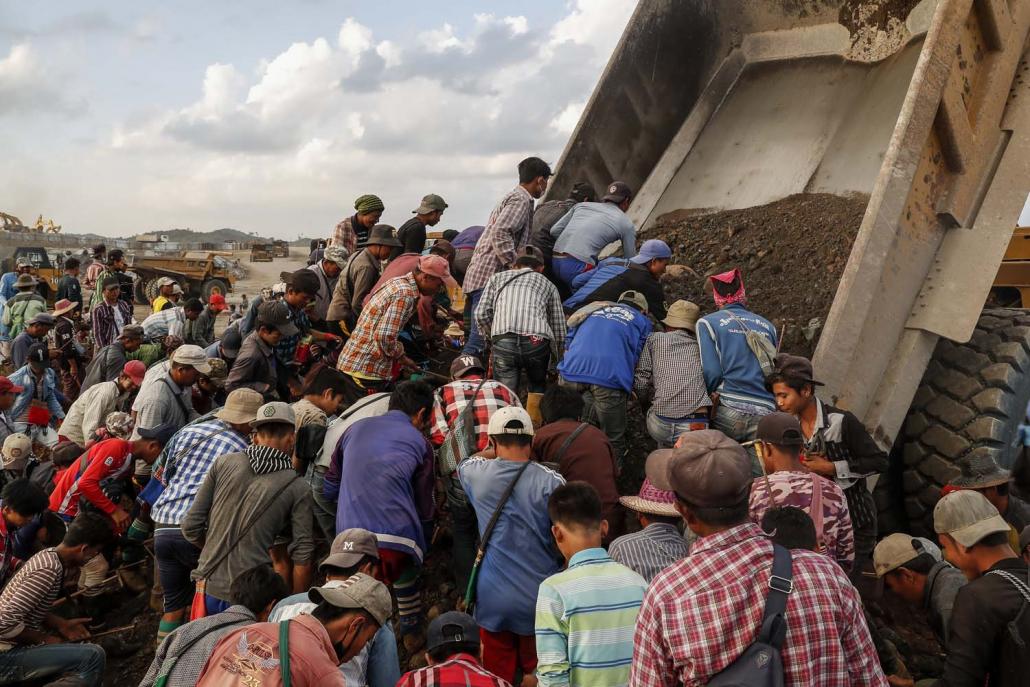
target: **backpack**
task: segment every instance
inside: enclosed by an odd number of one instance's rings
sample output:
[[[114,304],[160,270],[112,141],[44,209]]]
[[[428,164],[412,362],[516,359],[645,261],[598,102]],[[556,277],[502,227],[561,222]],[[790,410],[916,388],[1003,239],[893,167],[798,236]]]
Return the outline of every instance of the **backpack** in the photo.
[[[452,424],[450,431],[440,448],[438,455],[441,474],[447,476],[451,474],[456,470],[457,466],[477,450],[477,436],[475,432],[474,405],[481,389],[488,380],[486,374],[475,389],[473,394]]]
[[[739,318],[727,309],[726,313],[744,328],[747,345],[759,363],[764,378],[770,375],[776,370],[775,359],[778,349],[764,335],[750,328]]]
[[[707,683],[708,687],[785,687],[782,659],[780,651],[786,637],[787,625],[784,617],[789,593],[793,590],[792,575],[792,558],[789,550],[773,542],[774,556],[762,624],[758,637],[740,656]]]
[[[24,330],[25,314],[29,305],[34,299],[34,295],[30,295],[29,297],[21,299],[17,296],[6,303],[3,314],[3,324],[9,328],[9,335],[12,339],[18,335]]]

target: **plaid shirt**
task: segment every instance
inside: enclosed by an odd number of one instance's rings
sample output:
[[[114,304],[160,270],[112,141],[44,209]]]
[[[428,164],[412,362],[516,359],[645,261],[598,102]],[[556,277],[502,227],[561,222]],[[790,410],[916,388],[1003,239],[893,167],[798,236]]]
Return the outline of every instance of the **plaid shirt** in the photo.
[[[642,350],[634,376],[634,385],[639,397],[648,398],[653,390],[653,409],[657,415],[671,419],[684,418],[712,405],[707,390],[702,370],[699,345],[696,336],[685,330],[657,332],[649,336]]]
[[[327,247],[337,245],[341,245],[347,250],[348,254],[352,254],[357,250],[358,238],[353,226],[353,217],[347,217],[335,226],[327,242]]]
[[[531,230],[534,205],[534,198],[521,186],[517,186],[502,199],[492,212],[483,234],[477,244],[463,282],[464,293],[469,294],[484,288],[489,280],[496,272],[513,264],[517,253],[528,243]]]
[[[703,686],[733,661],[757,638],[764,610],[773,555],[771,543],[756,524],[747,523],[696,540],[688,557],[654,577],[642,604],[634,641],[634,656],[629,685],[636,687],[683,685],[687,687]],[[882,671],[865,620],[859,595],[841,569],[830,558],[813,552],[793,550],[793,589],[785,612],[788,628],[782,654],[786,684],[791,686],[850,687],[888,684]]]
[[[302,338],[306,336],[312,327],[311,321],[305,309],[295,308],[287,303],[291,310],[293,315],[293,321],[298,329],[298,333],[290,337],[282,336],[274,349],[277,359],[284,364],[288,364],[293,361],[295,356],[297,347]]]
[[[179,525],[192,505],[198,491],[212,464],[221,455],[243,451],[248,446],[248,439],[238,433],[221,420],[213,419],[187,426],[174,435],[163,452],[167,459],[155,475],[165,488],[154,504],[151,513],[151,518],[155,523]]]
[[[480,383],[482,377],[465,377],[442,386],[435,397],[432,415],[430,438],[434,446],[441,446],[448,435],[450,427],[467,405]],[[479,391],[475,398],[473,409],[474,426],[477,437],[476,451],[481,451],[486,448],[489,439],[488,430],[489,416],[498,409],[509,406],[522,406],[516,394],[506,386],[498,381],[488,380]]]
[[[484,336],[500,336],[508,334],[540,337],[549,341],[556,361],[563,347],[567,330],[565,317],[560,296],[555,286],[541,273],[534,272],[528,268],[520,268],[493,275],[487,284],[474,314],[477,326]]]
[[[396,687],[511,687],[509,683],[483,668],[473,655],[459,653],[438,664],[409,672],[402,676]]]
[[[186,318],[183,305],[165,309],[147,316],[142,323],[145,337],[151,341],[158,341],[169,335],[173,336],[182,337]]]
[[[404,355],[404,348],[397,336],[414,313],[420,294],[414,275],[409,273],[388,282],[372,296],[364,307],[352,333],[339,357],[337,368],[342,372],[369,379],[385,380],[393,377],[393,362]]]
[[[133,321],[132,306],[125,301],[119,299],[113,306],[105,301],[93,307],[91,314],[92,326],[95,348],[98,352],[102,348],[115,342],[120,334],[122,328]],[[121,326],[119,326],[114,313],[116,307],[121,317]]]

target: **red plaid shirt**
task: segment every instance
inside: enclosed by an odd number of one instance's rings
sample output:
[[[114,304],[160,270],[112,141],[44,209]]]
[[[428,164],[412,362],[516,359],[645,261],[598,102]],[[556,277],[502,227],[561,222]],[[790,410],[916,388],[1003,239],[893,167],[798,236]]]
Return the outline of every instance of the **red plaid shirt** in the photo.
[[[353,217],[351,216],[341,221],[336,225],[327,242],[327,247],[338,245],[343,246],[347,251],[348,255],[354,254],[357,248],[358,238],[353,226],[352,221]]]
[[[773,555],[771,542],[756,524],[748,523],[696,540],[688,557],[656,575],[643,601],[636,629],[630,687],[683,685],[689,687],[704,685],[733,661],[756,639],[763,616]],[[873,646],[857,592],[839,566],[826,556],[810,551],[793,550],[793,589],[785,612],[788,628],[782,655],[787,686],[852,687],[864,685],[887,686]]]
[[[414,313],[420,294],[413,274],[409,273],[388,282],[366,303],[352,333],[339,357],[337,368],[343,372],[365,378],[384,380],[392,378],[394,361],[404,355],[404,348],[397,336]]]
[[[434,402],[430,438],[435,447],[443,444],[449,432],[450,427],[465,408],[479,385],[482,377],[467,377],[444,385],[439,389]],[[475,398],[473,409],[474,425],[477,436],[477,452],[486,448],[488,441],[488,424],[490,415],[499,408],[510,406],[521,406],[518,396],[506,386],[498,381],[488,380],[481,388]]]
[[[483,668],[475,657],[468,654],[456,654],[442,663],[406,673],[398,682],[396,687],[510,687],[509,683]]]

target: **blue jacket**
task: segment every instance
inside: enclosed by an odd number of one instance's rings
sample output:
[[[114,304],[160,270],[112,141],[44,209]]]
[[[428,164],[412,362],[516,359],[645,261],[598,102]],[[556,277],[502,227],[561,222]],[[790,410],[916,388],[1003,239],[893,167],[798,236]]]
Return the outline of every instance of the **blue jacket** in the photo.
[[[628,290],[635,290],[641,292],[647,300],[649,314],[659,321],[666,317],[665,296],[661,282],[653,277],[646,267],[634,263],[627,259],[618,257],[609,257],[599,262],[596,268],[579,274],[573,279],[571,286],[574,291],[573,295],[564,301],[563,306],[570,311],[574,311],[586,304],[597,301],[617,301],[620,294]]]
[[[29,365],[25,365],[9,376],[10,381],[16,385],[24,387],[24,391],[18,395],[8,416],[18,423],[28,410],[30,403],[35,396],[36,384],[36,378],[32,373]],[[46,368],[42,382],[43,386],[42,400],[46,403],[51,414],[51,425],[57,419],[63,419],[65,415],[58,398],[55,371],[51,368]]]
[[[749,311],[739,304],[731,304],[720,310],[700,318],[697,325],[697,337],[700,345],[703,374],[709,393],[719,392],[720,402],[730,408],[748,413],[755,407],[771,412],[776,409],[773,397],[765,388],[765,381],[759,362],[747,344],[746,333],[741,324],[764,335],[775,346],[777,342],[776,328],[766,319]]]
[[[18,275],[16,272],[9,272],[0,277],[0,295],[2,295],[5,300],[9,300],[15,296],[19,292],[15,289],[14,284],[17,279]]]
[[[601,307],[589,315],[584,321],[569,329],[566,338],[566,352],[557,369],[565,380],[589,384],[631,392],[635,368],[644,344],[652,329],[651,321],[632,306],[619,304]]]
[[[337,532],[356,527],[367,529],[377,535],[379,547],[408,553],[421,562],[427,547],[423,524],[433,518],[434,461],[432,449],[426,437],[413,426],[410,417],[400,410],[390,410],[385,415],[358,420],[346,430],[332,456],[330,466],[324,478],[323,495],[327,500],[337,500]]]

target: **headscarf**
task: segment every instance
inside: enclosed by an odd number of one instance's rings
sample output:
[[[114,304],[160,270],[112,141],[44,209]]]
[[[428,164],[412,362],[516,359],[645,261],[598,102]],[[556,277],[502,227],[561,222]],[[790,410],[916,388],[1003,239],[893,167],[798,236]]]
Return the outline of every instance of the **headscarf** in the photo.
[[[382,201],[378,196],[370,194],[366,194],[358,197],[355,201],[354,208],[360,214],[364,214],[384,210],[385,207]]]
[[[711,276],[710,281],[713,287],[713,298],[717,307],[721,308],[727,305],[736,303],[741,305],[746,304],[746,294],[741,272],[737,267],[732,270]]]

